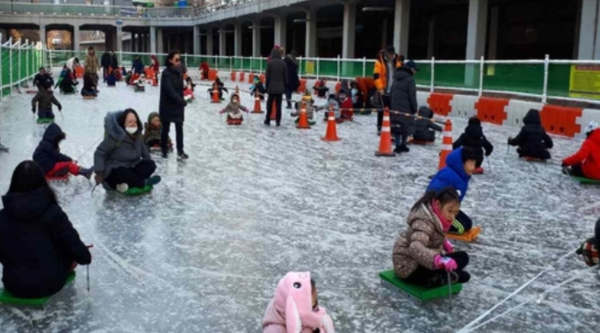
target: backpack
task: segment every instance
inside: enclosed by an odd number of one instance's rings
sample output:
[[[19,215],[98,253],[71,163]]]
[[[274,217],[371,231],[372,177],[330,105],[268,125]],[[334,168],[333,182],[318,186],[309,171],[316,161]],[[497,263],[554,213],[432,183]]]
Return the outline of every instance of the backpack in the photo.
[[[585,262],[589,266],[594,266],[600,264],[600,255],[598,251],[598,247],[595,238],[590,238],[584,242],[576,252],[577,254],[582,255]]]

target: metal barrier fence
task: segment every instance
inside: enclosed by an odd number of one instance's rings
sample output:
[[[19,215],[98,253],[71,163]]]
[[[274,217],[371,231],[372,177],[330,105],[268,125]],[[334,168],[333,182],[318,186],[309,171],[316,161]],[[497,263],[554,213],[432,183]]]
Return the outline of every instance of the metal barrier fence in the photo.
[[[571,87],[572,66],[591,65],[597,66],[600,74],[600,61],[560,60],[552,60],[547,57],[543,60],[497,60],[453,61],[431,59],[415,61],[420,69],[415,77],[418,87],[428,89],[432,92],[439,90],[452,90],[476,93],[480,96],[484,93],[504,93],[538,99],[545,103],[549,98],[563,100],[579,101],[600,104],[600,100],[570,97]],[[309,58],[298,57],[300,78],[329,79],[338,80],[360,77],[372,77],[375,59]],[[216,56],[183,54],[182,58],[188,68],[197,68],[205,60],[211,68],[223,71],[241,71],[259,73],[265,73],[267,58],[253,57]],[[49,51],[50,63],[59,66],[72,56],[78,55],[82,61],[85,57],[85,52],[61,51]],[[120,52],[119,57],[126,66],[130,66],[135,55],[139,55],[146,66],[150,64],[150,53]],[[166,54],[157,54],[160,64],[164,64]],[[598,75],[598,85],[600,88],[600,75]]]
[[[44,65],[43,61],[44,57],[43,55],[44,51],[40,43],[30,43],[27,39],[24,44],[20,40],[15,43],[10,37],[9,40],[0,46],[0,100],[5,96],[10,94],[14,87],[25,82],[34,76],[38,72],[38,68]],[[0,41],[2,36],[0,33]]]

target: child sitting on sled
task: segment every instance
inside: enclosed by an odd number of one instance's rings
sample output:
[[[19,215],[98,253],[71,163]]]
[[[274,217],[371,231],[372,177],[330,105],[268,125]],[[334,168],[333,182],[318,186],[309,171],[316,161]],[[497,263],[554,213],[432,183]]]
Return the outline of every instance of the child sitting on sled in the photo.
[[[36,107],[37,105],[38,118],[45,118],[54,119],[54,115],[52,109],[52,104],[56,105],[61,112],[62,108],[60,103],[53,94],[52,85],[49,81],[46,81],[41,84],[41,88],[33,98],[32,101],[32,112],[35,113],[36,111]]]
[[[481,165],[482,165],[484,157],[484,149],[486,157],[490,156],[493,150],[493,146],[487,139],[483,133],[481,122],[476,116],[470,118],[464,132],[453,144],[453,150],[463,146],[471,148],[475,153],[477,158],[476,161],[476,173],[482,173]]]
[[[61,141],[66,139],[66,135],[57,124],[53,123],[46,128],[43,137],[33,155],[33,159],[42,169],[46,177],[63,177],[69,173],[76,176],[80,175],[90,179],[94,168],[84,168],[77,165],[76,161],[73,161],[70,157],[60,153],[59,145]]]
[[[243,121],[243,116],[242,111],[247,113],[250,111],[245,107],[240,104],[239,96],[235,93],[231,95],[230,103],[223,109],[219,112],[220,114],[227,113],[227,125],[240,125]]]
[[[408,226],[404,232],[400,234],[394,245],[392,258],[395,274],[400,278],[412,284],[416,284],[431,288],[438,287],[452,283],[464,283],[470,281],[470,274],[464,270],[470,261],[467,253],[462,251],[454,251],[452,244],[446,239],[445,235],[452,226],[452,222],[460,211],[460,201],[458,193],[452,188],[445,188],[439,191],[428,191],[412,208],[407,219]]]
[[[346,88],[342,88],[339,93],[338,95],[340,107],[340,119],[343,121],[352,121],[354,112],[353,109],[353,105],[352,100]]]
[[[290,115],[293,117],[299,117],[303,103],[305,106],[305,110],[310,124],[314,126],[314,120],[313,122],[314,114],[315,110],[313,105],[314,103],[314,99],[313,101],[312,96],[308,90],[306,90],[301,102],[296,102],[295,105],[295,111]],[[295,122],[298,123],[299,119],[300,118],[296,118]]]
[[[517,137],[508,139],[508,144],[512,146],[518,146],[517,151],[519,158],[526,157],[543,160],[546,160],[552,158],[548,150],[553,147],[553,141],[542,126],[539,111],[531,108],[523,119],[524,126],[522,128]]]
[[[145,82],[146,84],[145,76],[146,75],[142,74],[134,81],[134,91],[137,92],[144,92],[145,90]]]
[[[316,285],[309,272],[289,272],[280,280],[276,288],[274,298],[269,302],[262,321],[262,333],[269,333],[293,332],[312,333],[317,332],[322,333],[334,333],[334,328],[332,319],[327,313],[324,307],[319,306],[318,301],[318,295]]]
[[[254,84],[250,86],[251,96],[258,96],[262,102],[263,100],[264,102],[266,91],[266,89],[263,84],[259,76],[255,76],[254,79]]]
[[[147,121],[144,125],[143,141],[150,151],[160,151],[161,147],[161,139],[162,123],[159,116],[158,112],[152,112],[148,117]],[[173,146],[170,138],[168,138],[168,146],[171,150]]]
[[[600,180],[600,131],[599,126],[595,121],[591,121],[585,129],[586,139],[578,152],[562,161],[562,167],[564,168],[565,172],[572,176],[596,180]]]
[[[453,188],[458,192],[461,203],[468,189],[468,183],[476,168],[477,155],[470,147],[461,147],[451,152],[446,159],[446,166],[435,175],[428,186],[427,191],[440,191],[447,187]],[[471,230],[473,223],[469,216],[460,210],[456,215],[455,219],[451,221],[451,225],[448,232],[460,235]]]
[[[434,123],[431,119],[433,118],[434,113],[429,107],[423,106],[419,108],[418,115],[420,117],[416,119],[415,124],[415,132],[413,136],[413,140],[427,143],[435,141],[435,130],[440,132],[443,130],[442,127]]]
[[[115,87],[116,85],[117,80],[118,82],[117,75],[119,74],[119,70],[117,69],[113,69],[106,78],[106,80],[107,86],[111,87]]]
[[[215,89],[218,91],[220,101],[221,100],[223,100],[223,91],[229,93],[227,89],[227,88],[224,87],[224,83],[217,77],[211,88],[210,88],[207,90],[209,94],[210,98],[212,98],[212,95]]]
[[[318,110],[323,110],[324,112],[324,121],[326,122],[328,121],[329,113],[330,110],[333,110],[335,119],[337,123],[340,123],[344,121],[341,119],[340,108],[339,103],[335,95],[336,94],[330,94],[327,100],[325,105],[321,106],[319,105],[323,105],[320,102],[318,107],[315,108]],[[323,100],[318,98],[315,102],[315,104],[320,101]]]

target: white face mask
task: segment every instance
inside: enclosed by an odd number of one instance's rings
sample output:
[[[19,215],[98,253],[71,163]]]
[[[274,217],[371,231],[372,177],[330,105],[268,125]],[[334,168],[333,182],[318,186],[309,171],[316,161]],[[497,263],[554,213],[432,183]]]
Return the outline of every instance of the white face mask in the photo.
[[[356,89],[352,89],[352,94],[353,96],[357,94],[358,92],[358,90]]]
[[[130,134],[135,134],[137,132],[138,128],[136,127],[126,127],[125,130]]]

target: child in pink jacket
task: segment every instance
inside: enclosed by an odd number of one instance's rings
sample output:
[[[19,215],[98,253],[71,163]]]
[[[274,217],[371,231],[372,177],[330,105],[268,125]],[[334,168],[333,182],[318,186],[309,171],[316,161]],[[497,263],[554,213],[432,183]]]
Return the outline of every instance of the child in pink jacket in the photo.
[[[310,276],[310,272],[289,272],[280,281],[277,286],[274,297],[270,302],[265,312],[262,323],[263,333],[312,333],[318,329],[320,333],[335,333],[332,320],[323,307],[319,307],[317,299],[317,290],[314,282]]]

